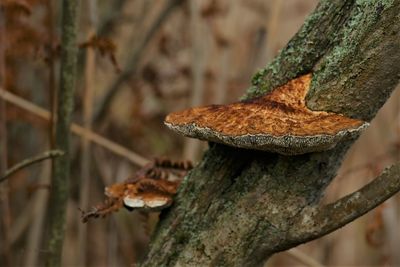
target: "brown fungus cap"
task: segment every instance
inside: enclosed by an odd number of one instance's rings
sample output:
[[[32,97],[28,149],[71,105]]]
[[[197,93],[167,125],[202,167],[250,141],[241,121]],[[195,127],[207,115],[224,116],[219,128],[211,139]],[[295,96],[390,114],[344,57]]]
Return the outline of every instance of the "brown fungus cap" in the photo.
[[[182,111],[169,114],[165,120],[165,124],[171,129],[186,136],[224,144],[236,147],[254,149],[275,152],[286,155],[294,155],[327,150],[332,148],[342,140],[358,136],[360,132],[368,126],[367,122],[349,118],[338,114],[321,111],[313,111],[307,108],[304,100],[310,86],[312,75],[308,74],[297,78],[261,97],[250,100],[238,102],[227,105],[214,105],[192,108]]]

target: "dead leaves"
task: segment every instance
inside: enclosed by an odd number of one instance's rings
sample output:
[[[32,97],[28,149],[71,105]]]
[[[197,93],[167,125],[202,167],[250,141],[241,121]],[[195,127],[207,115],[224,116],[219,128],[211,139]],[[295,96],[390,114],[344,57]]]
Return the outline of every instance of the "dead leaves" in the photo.
[[[12,0],[5,0],[0,2],[0,8],[4,10],[8,13],[11,13],[18,14],[27,16],[31,15],[32,11],[32,6],[28,3],[24,1]]]
[[[100,55],[106,57],[108,57],[115,69],[117,73],[121,72],[121,69],[117,61],[116,56],[116,50],[117,48],[115,44],[111,39],[104,37],[93,35],[89,40],[79,45],[80,48],[92,48],[99,51]]]
[[[124,207],[130,210],[158,211],[170,206],[177,191],[179,184],[188,171],[193,168],[192,164],[188,161],[174,162],[167,159],[157,159],[146,165],[134,174],[134,176],[129,178],[123,182],[114,184],[105,188],[105,194],[107,198],[104,203],[95,206],[87,212],[82,211],[81,220],[85,223],[91,218],[103,217]]]

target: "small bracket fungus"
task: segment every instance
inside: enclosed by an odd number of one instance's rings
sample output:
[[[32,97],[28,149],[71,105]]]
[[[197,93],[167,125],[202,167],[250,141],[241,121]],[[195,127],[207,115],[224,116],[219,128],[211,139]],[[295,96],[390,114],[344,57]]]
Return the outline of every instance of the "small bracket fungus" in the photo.
[[[188,171],[192,169],[192,164],[188,161],[173,162],[167,159],[156,159],[145,166],[135,173],[134,176],[121,183],[113,184],[105,188],[105,194],[107,198],[104,203],[95,206],[87,212],[82,211],[82,221],[85,223],[91,218],[103,217],[125,206],[128,210],[159,211],[169,206],[173,203],[173,198],[181,181]]]
[[[310,86],[312,75],[308,74],[297,78],[261,97],[226,105],[214,105],[192,108],[182,111],[169,114],[165,120],[165,124],[171,129],[186,136],[224,144],[236,147],[268,151],[288,155],[295,155],[327,150],[332,148],[340,141],[356,137],[370,124],[366,122],[349,118],[339,114],[320,111],[313,111],[307,108],[305,98]]]
[[[143,178],[134,183],[127,184],[123,197],[123,203],[126,208],[131,210],[136,209],[140,209],[154,211],[158,211],[171,205],[172,203],[172,198],[176,193],[179,182],[175,182],[166,180],[156,180],[147,178]],[[107,193],[106,191],[106,195],[109,196]]]

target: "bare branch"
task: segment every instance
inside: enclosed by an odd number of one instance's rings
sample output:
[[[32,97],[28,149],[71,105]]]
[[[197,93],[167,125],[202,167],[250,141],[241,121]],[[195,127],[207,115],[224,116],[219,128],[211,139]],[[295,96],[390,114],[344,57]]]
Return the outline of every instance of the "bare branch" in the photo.
[[[288,255],[289,255],[301,263],[305,264],[306,266],[313,267],[321,267],[325,266],[323,265],[305,253],[296,248],[292,248],[292,249],[287,251]]]
[[[4,264],[10,266],[12,265],[12,252],[10,244],[10,236],[9,236],[11,221],[9,194],[9,188],[7,183],[0,186],[0,211],[2,215],[0,222],[0,239],[2,239],[2,247],[0,250],[0,257],[4,259]],[[0,98],[0,173],[4,172],[7,168],[8,162],[8,146],[7,142],[8,138],[7,125],[6,104],[4,100]],[[6,26],[5,11],[2,6],[0,8],[0,82],[0,86],[5,86],[6,82],[5,72],[6,64],[7,35],[5,29]]]
[[[55,148],[62,149],[68,156],[70,149],[70,127],[74,102],[74,96],[77,65],[77,47],[76,43],[78,20],[79,1],[75,0],[62,0],[61,41],[61,49],[60,72],[59,84],[57,98],[57,116],[55,138]],[[47,229],[47,234],[45,243],[48,254],[46,258],[46,266],[61,266],[61,259],[65,230],[67,205],[69,188],[70,172],[70,158],[67,156],[54,160],[51,186],[49,200],[49,221]]]
[[[192,59],[192,65],[191,67],[193,75],[192,82],[192,93],[190,101],[190,106],[197,106],[201,105],[203,101],[204,89],[204,84],[205,60],[204,52],[206,44],[204,41],[204,24],[200,15],[201,10],[199,2],[195,1],[190,1],[190,13],[191,19],[190,23],[191,31],[191,37],[193,45],[191,53]],[[183,149],[183,156],[193,161],[197,155],[200,148],[201,141],[189,138],[184,141],[185,143]]]
[[[325,213],[314,216],[323,207],[317,207],[310,211],[308,207],[318,202],[335,175],[344,154],[352,142],[342,142],[332,149],[321,152],[289,157],[268,153],[235,149],[227,146],[212,144],[200,163],[190,173],[183,183],[169,212],[164,214],[152,239],[152,245],[143,266],[213,265],[226,266],[261,266],[264,260],[279,251],[285,250],[322,235],[318,231],[327,233],[341,226],[371,209],[399,190],[398,178],[388,178],[388,173],[395,173],[396,167],[389,170],[370,185],[358,192],[359,199],[353,197],[348,200],[330,206],[343,223],[327,229],[330,217]],[[349,1],[321,1],[294,38],[288,44],[274,61],[254,77],[252,89],[247,96],[261,96],[287,81],[313,69],[317,81],[328,81],[330,86],[316,81],[308,95],[310,100],[316,93],[331,107],[313,105],[313,110],[331,111],[341,107],[342,113],[349,117],[368,120],[373,117],[397,84],[400,54],[398,17],[400,1]],[[357,212],[352,202],[358,202],[361,213]],[[339,211],[346,204],[342,215]],[[319,222],[322,228],[315,228]],[[381,186],[373,186],[376,182]]]
[[[20,170],[29,166],[47,159],[55,158],[56,157],[63,156],[64,152],[60,150],[50,150],[34,157],[28,158],[18,163],[12,167],[7,170],[1,177],[0,179],[0,183],[3,182],[8,179],[11,175]]]
[[[92,142],[118,155],[123,157],[128,160],[132,163],[136,165],[143,166],[149,162],[149,161],[140,155],[110,140],[102,136],[84,128],[78,124],[72,123],[70,130],[75,134],[79,136],[87,135],[87,138]],[[0,88],[0,97],[6,101],[13,104],[18,107],[47,121],[51,120],[50,119],[50,112],[18,96],[11,93]]]
[[[85,84],[83,104],[83,126],[87,133],[92,128],[91,119],[93,111],[94,87],[94,83],[96,75],[96,57],[93,49],[88,49],[86,52],[84,76]],[[91,144],[87,134],[83,134],[81,141],[82,156],[81,161],[81,175],[79,199],[79,206],[86,209],[88,207],[90,192],[91,181],[90,176],[90,172],[92,164],[91,159]],[[85,6],[84,8],[88,15],[86,23],[87,24],[86,35],[89,40],[95,33],[95,28],[98,20],[97,7],[98,3],[97,0],[85,1]],[[88,234],[87,225],[81,223],[78,228],[78,265],[84,266],[87,261],[87,247]]]
[[[379,176],[359,190],[340,199],[333,203],[317,208],[309,208],[304,210],[299,218],[299,222],[292,227],[293,231],[289,234],[290,238],[296,243],[302,243],[313,240],[330,233],[342,227],[373,209],[400,191],[400,162],[385,169]]]

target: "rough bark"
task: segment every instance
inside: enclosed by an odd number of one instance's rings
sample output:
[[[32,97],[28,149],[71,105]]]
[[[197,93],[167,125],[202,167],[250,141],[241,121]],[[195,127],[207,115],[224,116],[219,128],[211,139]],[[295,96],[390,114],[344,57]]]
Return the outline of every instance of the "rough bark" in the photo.
[[[79,1],[75,0],[64,0],[62,7],[62,32],[61,55],[60,83],[58,94],[56,133],[55,147],[65,153],[65,156],[54,159],[54,164],[49,203],[49,224],[47,230],[48,232],[46,242],[46,266],[61,266],[61,258],[62,246],[64,238],[66,213],[69,188],[70,160],[69,155],[69,146],[71,117],[73,108],[73,99],[75,87],[77,52],[76,36],[77,30],[77,17]]]
[[[270,153],[234,148],[216,144],[211,144],[203,159],[182,183],[173,207],[162,214],[162,218],[154,235],[148,257],[142,266],[259,266],[271,255],[327,233],[325,228],[311,228],[304,219],[313,210],[322,210],[311,219],[318,226],[336,210],[317,206],[325,190],[333,178],[345,153],[353,141],[337,145],[333,150],[296,156],[286,156]],[[314,12],[308,17],[303,26],[273,62],[254,76],[252,88],[247,92],[246,99],[263,94],[299,75],[310,72],[314,73],[312,87],[307,97],[307,105],[312,109],[338,112],[357,119],[371,120],[399,81],[400,73],[400,1],[341,1],[322,0]],[[369,211],[365,208],[360,210],[344,210],[345,214],[336,218],[343,225]],[[387,197],[399,190],[399,180],[394,179],[390,194],[385,191]],[[377,189],[384,184],[380,178]],[[375,190],[371,197],[382,192]],[[377,204],[371,202],[370,208]],[[348,215],[354,211],[356,216]]]
[[[381,175],[365,186],[360,190],[346,196],[333,203],[319,207],[309,207],[302,212],[288,236],[294,242],[304,243],[304,242],[318,238],[339,228],[352,221],[380,204],[400,190],[400,163],[385,169]]]

